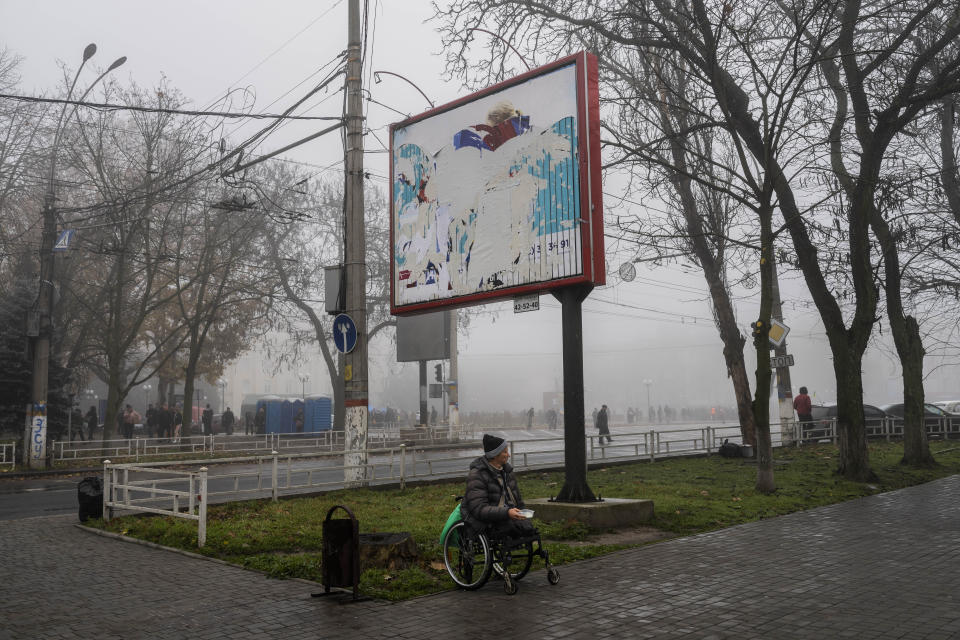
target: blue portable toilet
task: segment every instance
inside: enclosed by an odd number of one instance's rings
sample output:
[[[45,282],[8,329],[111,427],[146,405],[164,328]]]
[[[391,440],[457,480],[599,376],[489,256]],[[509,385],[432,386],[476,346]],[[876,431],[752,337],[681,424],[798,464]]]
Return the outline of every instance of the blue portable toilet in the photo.
[[[284,433],[283,426],[282,413],[284,400],[277,396],[266,396],[257,402],[257,411],[261,406],[266,408],[266,418],[265,433]]]
[[[305,432],[318,432],[330,430],[332,425],[332,399],[325,396],[313,395],[306,398],[304,413],[305,422],[304,429]]]
[[[299,399],[289,400],[284,402],[284,433],[296,433],[295,418],[299,411],[302,411],[304,407],[303,401]]]

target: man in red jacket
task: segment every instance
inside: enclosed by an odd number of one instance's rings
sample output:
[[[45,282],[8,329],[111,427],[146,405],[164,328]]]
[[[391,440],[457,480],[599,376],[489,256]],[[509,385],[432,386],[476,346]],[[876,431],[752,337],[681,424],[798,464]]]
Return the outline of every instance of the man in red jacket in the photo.
[[[812,403],[806,386],[800,387],[799,393],[794,399],[793,406],[801,423],[812,422],[811,409]]]

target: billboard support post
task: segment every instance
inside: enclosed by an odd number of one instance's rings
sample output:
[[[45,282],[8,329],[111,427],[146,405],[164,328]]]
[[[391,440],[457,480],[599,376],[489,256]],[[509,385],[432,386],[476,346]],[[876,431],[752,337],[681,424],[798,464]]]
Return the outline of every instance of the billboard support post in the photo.
[[[419,425],[428,426],[428,417],[427,394],[428,390],[427,375],[427,363],[424,359],[419,362],[419,392],[420,396],[419,409]]]
[[[589,284],[562,288],[552,291],[562,308],[564,398],[565,484],[553,501],[575,503],[592,502],[597,500],[587,483],[587,468],[585,434],[582,323],[582,303],[594,286]]]

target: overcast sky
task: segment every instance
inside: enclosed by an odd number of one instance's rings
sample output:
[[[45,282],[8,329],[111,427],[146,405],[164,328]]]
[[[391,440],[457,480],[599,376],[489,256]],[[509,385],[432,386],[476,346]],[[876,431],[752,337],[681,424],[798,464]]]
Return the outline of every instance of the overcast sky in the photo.
[[[87,43],[95,42],[100,48],[81,78],[81,87],[119,56],[127,56],[128,62],[115,72],[119,80],[150,87],[164,78],[185,95],[191,108],[209,108],[232,89],[245,88],[259,112],[279,112],[312,87],[346,45],[346,1],[267,1],[255,0],[147,3],[98,0],[23,2],[1,0],[0,5],[0,45],[23,57],[21,92],[59,96],[60,60],[74,70]],[[627,255],[608,254],[608,286],[594,291],[583,308],[587,408],[605,402],[616,409],[647,405],[643,379],[651,379],[652,404],[732,404],[732,393],[701,275],[677,264],[656,269],[638,265],[636,281],[625,283],[616,272]],[[474,320],[469,335],[460,339],[462,411],[540,406],[540,394],[562,386],[560,363],[561,332],[559,304],[550,296],[541,296],[542,311],[515,315],[507,304],[488,305]],[[427,0],[372,0],[365,84],[375,102],[369,104],[365,166],[386,188],[388,124],[427,109],[425,98],[402,80],[388,76],[374,85],[370,70],[387,70],[405,75],[439,105],[463,95],[459,82],[444,82],[439,39]],[[783,281],[786,323],[793,329],[787,341],[798,362],[792,372],[794,392],[803,383],[821,400],[833,400],[833,376],[825,338],[803,287],[794,278]],[[416,402],[416,368],[385,362],[372,367],[371,401],[410,393],[412,407]],[[897,401],[899,366],[880,352],[871,352],[865,365],[868,402]],[[340,172],[342,151],[338,134],[299,147],[287,157],[320,171]],[[319,129],[318,123],[293,123],[269,138],[257,151],[268,152]],[[747,327],[758,310],[756,290],[735,290],[740,324]],[[341,99],[331,91],[311,101],[310,115],[339,115]],[[386,361],[394,353],[392,344],[379,340],[370,351]],[[224,129],[239,137],[245,130],[230,122]]]

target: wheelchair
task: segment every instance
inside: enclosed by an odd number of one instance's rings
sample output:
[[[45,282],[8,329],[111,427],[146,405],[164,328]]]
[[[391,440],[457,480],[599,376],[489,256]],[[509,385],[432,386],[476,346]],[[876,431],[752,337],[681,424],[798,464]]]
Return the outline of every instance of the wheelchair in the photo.
[[[441,543],[445,567],[453,580],[459,587],[468,590],[476,590],[485,585],[494,573],[502,579],[505,592],[510,596],[518,592],[518,582],[529,572],[535,555],[544,559],[549,584],[556,585],[559,581],[559,572],[551,565],[547,551],[543,548],[539,532],[535,529],[528,535],[516,537],[503,535],[488,529],[477,531],[460,517],[460,505],[458,504],[443,531]],[[462,496],[457,496],[456,501],[462,500]]]

